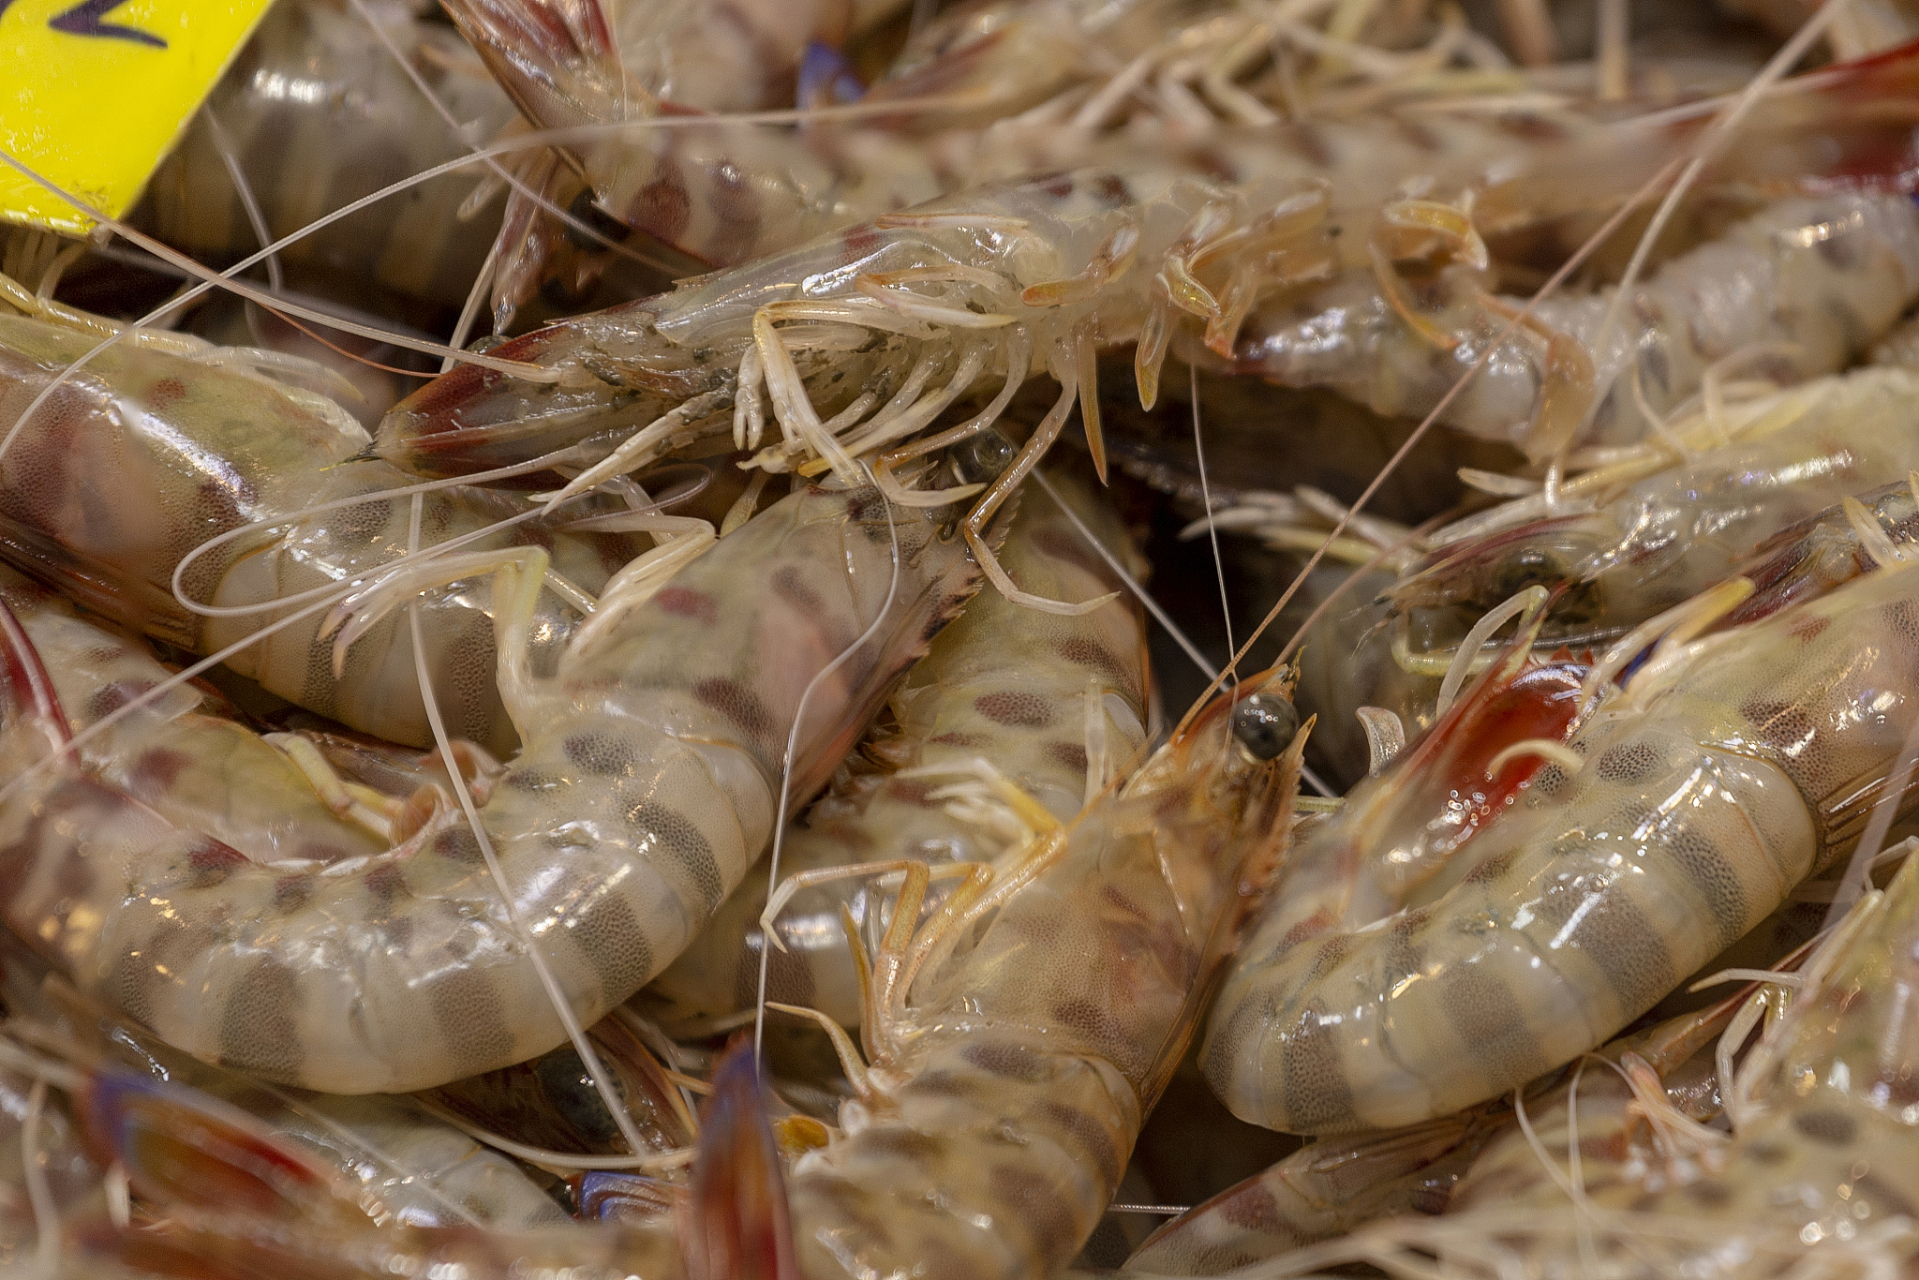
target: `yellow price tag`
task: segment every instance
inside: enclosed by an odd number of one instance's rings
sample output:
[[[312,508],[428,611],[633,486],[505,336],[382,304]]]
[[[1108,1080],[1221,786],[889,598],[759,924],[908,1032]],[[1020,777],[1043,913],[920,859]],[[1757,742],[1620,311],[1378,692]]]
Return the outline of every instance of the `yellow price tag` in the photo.
[[[124,214],[272,0],[0,0],[0,115],[0,147],[24,165],[114,218]],[[0,167],[0,218],[83,235],[93,222],[60,198],[9,167]]]

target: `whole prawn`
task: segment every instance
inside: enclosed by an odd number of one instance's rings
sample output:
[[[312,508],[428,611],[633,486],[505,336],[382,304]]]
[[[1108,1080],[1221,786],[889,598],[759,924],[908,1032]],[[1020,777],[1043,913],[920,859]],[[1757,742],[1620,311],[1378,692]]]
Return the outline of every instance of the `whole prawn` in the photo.
[[[1300,742],[1284,698],[1287,675],[1276,671],[1214,700],[1123,786],[1108,789],[1071,823],[1036,842],[1024,866],[919,924],[914,877],[879,953],[879,978],[866,1028],[878,1051],[870,1068],[851,1060],[861,1100],[844,1108],[842,1129],[780,1179],[766,1130],[746,1116],[702,1126],[708,1147],[725,1134],[714,1164],[736,1170],[732,1184],[696,1198],[691,1237],[745,1248],[744,1265],[820,1279],[918,1269],[929,1276],[1043,1276],[1056,1273],[1104,1212],[1146,1108],[1180,1056],[1209,975],[1247,891],[1264,877],[1287,834]],[[97,1231],[85,1243],[96,1256],[190,1258],[215,1274],[299,1264],[320,1274],[426,1276],[445,1266],[609,1268],[659,1279],[695,1274],[664,1218],[556,1232],[489,1235],[354,1223],[335,1198],[307,1193],[251,1213],[177,1209],[153,1237]],[[952,931],[978,920],[985,928],[970,948]],[[166,1170],[131,1167],[138,1186]]]
[[[870,860],[915,857],[938,863],[990,862],[1009,844],[1018,847],[1034,818],[1010,813],[994,784],[1010,783],[1058,821],[1069,821],[1109,777],[1127,774],[1145,743],[1147,669],[1143,623],[1137,604],[1122,597],[1079,617],[1061,618],[1025,610],[991,594],[976,599],[915,666],[893,701],[897,730],[862,746],[887,772],[853,775],[842,792],[825,796],[804,823],[790,827],[780,855],[784,877]],[[839,915],[843,903],[860,923],[882,906],[862,879],[845,879],[806,889],[782,908],[775,926],[783,945],[769,957],[768,998],[816,1008],[849,1027],[861,1018],[858,984]],[[660,1017],[674,1026],[726,1017],[754,1007],[767,889],[764,869],[751,873],[688,949],[652,984],[647,997],[665,1001]],[[1023,494],[1001,557],[1029,585],[1062,600],[1093,599],[1122,587],[1048,492],[1032,487]],[[1125,534],[1098,500],[1062,475],[1054,477],[1068,502],[1117,554],[1125,554]],[[988,762],[996,779],[979,777],[978,761]]]
[[[76,371],[70,367],[94,342],[78,328],[24,316],[0,316],[0,412],[14,417],[55,378],[64,379],[51,400],[17,428],[0,460],[0,554],[101,612],[193,653],[214,653],[294,612],[274,601],[356,579],[363,581],[407,550],[411,504],[380,495],[410,480],[377,460],[360,459],[368,437],[336,404],[318,393],[278,384],[247,370],[245,361],[274,357],[180,338],[171,350],[119,344]],[[324,610],[233,654],[227,665],[289,700],[389,740],[424,745],[431,741],[406,629],[390,618],[350,644],[336,644]],[[547,590],[538,604],[534,660],[545,670],[595,592],[643,546],[632,534],[490,527],[525,512],[505,494],[469,488],[422,495],[421,532],[428,544],[465,536],[471,553],[538,544],[548,550],[559,595]],[[499,753],[510,752],[517,738],[487,671],[494,660],[488,587],[463,588],[426,581],[429,652],[435,694],[453,732]],[[343,504],[310,516],[304,511],[330,502]]]
[[[1050,445],[1078,402],[1096,465],[1105,468],[1096,389],[1099,347],[1132,341],[1141,403],[1155,400],[1161,368],[1177,334],[1191,329],[1228,351],[1262,290],[1310,283],[1341,264],[1346,226],[1370,225],[1391,194],[1375,169],[1348,190],[1315,184],[1317,151],[1303,138],[1271,139],[1249,132],[1179,155],[978,188],[899,212],[619,309],[574,318],[514,340],[495,354],[563,370],[558,382],[534,386],[475,369],[454,370],[397,406],[378,431],[380,454],[414,473],[445,476],[523,460],[549,449],[578,445],[605,458],[573,481],[570,492],[703,438],[731,434],[737,446],[760,448],[769,406],[782,438],[758,452],[755,465],[774,470],[831,466],[845,475],[857,456],[880,451],[880,475],[934,445],[911,440],[976,385],[1001,384],[987,406],[937,440],[991,426],[1028,375],[1052,371],[1061,392],[1015,463],[969,515],[967,538],[997,587],[1018,592],[979,543],[977,529]],[[1908,239],[1919,253],[1919,216],[1902,196],[1860,190],[1783,202],[1769,216],[1855,232],[1859,252],[1821,257],[1828,236],[1784,237],[1776,251],[1795,263],[1782,305],[1844,303],[1858,285],[1861,332],[1890,324],[1919,273],[1886,269]],[[1579,209],[1605,177],[1646,165],[1643,133],[1596,134],[1579,181],[1547,166],[1520,187]],[[1570,383],[1517,407],[1519,418],[1561,433],[1574,387],[1594,390],[1567,356]],[[1459,143],[1456,173],[1510,154],[1511,135],[1492,129]],[[1809,125],[1798,116],[1756,136],[1803,161],[1791,140]],[[1401,210],[1476,239],[1462,213]],[[1377,127],[1343,139],[1359,156],[1383,150]],[[1736,157],[1769,172],[1771,147],[1753,146]],[[1842,357],[1841,345],[1821,341],[1810,364]],[[1908,74],[1901,64],[1850,73],[1867,78]],[[1371,287],[1384,296],[1391,273],[1373,271]],[[1501,412],[1495,434],[1508,434],[1515,422]]]
[[[1390,1268],[1409,1255],[1459,1274],[1500,1274],[1508,1266],[1547,1276],[1599,1276],[1624,1280],[1679,1274],[1730,1280],[1813,1274],[1899,1274],[1919,1253],[1908,1172],[1916,1152],[1910,1081],[1919,1052],[1912,1014],[1915,930],[1919,928],[1919,860],[1909,859],[1886,890],[1863,898],[1800,972],[1797,991],[1768,983],[1756,1008],[1783,1009],[1735,1069],[1732,1061],[1751,1028],[1737,1021],[1720,1049],[1722,1074],[1696,1079],[1689,1091],[1702,1108],[1662,1092],[1651,1064],[1625,1062],[1625,1079],[1588,1064],[1576,1121],[1567,1100],[1545,1109],[1529,1137],[1515,1133],[1487,1152],[1455,1192],[1457,1212],[1434,1219],[1377,1223],[1342,1241],[1302,1250],[1271,1271],[1290,1275],[1357,1259]],[[1732,1133],[1695,1124],[1693,1116],[1715,1110],[1722,1096]]]
[[[1347,846],[1336,822],[1318,848],[1303,850],[1288,873],[1323,887],[1305,896],[1282,893],[1242,950],[1215,1006],[1202,1053],[1207,1077],[1241,1118],[1292,1131],[1331,1132],[1414,1123],[1495,1096],[1601,1042],[1776,907],[1796,884],[1846,846],[1889,777],[1914,714],[1915,639],[1907,619],[1919,581],[1896,567],[1754,624],[1660,651],[1602,711],[1587,714],[1569,743],[1549,732],[1495,761],[1530,777],[1530,792],[1475,836],[1465,856],[1395,862],[1391,847]],[[1679,638],[1738,600],[1737,584],[1697,604]],[[1622,658],[1617,647],[1582,684],[1596,687]]]
[[[679,573],[667,589],[637,573],[601,600],[592,624],[575,632],[551,678],[531,670],[527,643],[546,560],[537,548],[502,551],[494,598],[502,640],[499,685],[525,743],[469,826],[448,815],[394,854],[326,871],[283,874],[137,803],[72,759],[60,707],[28,640],[11,627],[5,653],[14,699],[3,739],[15,778],[0,817],[6,919],[86,991],[141,1021],[174,1046],[272,1080],[339,1092],[408,1091],[519,1061],[557,1045],[567,1034],[528,947],[539,947],[552,982],[585,1024],[626,998],[683,948],[757,855],[779,819],[783,761],[797,801],[819,787],[903,669],[977,586],[976,570],[927,509],[891,510],[874,490],[807,487],[771,507]]]
[[[1376,591],[1377,601],[1315,635],[1314,642],[1337,650],[1333,679],[1315,682],[1315,706],[1329,721],[1347,722],[1361,704],[1391,710],[1411,735],[1431,727],[1442,677],[1462,659],[1477,668],[1493,660],[1497,642],[1461,659],[1459,639],[1496,607],[1531,585],[1559,591],[1537,644],[1602,649],[1628,630],[1742,570],[1761,588],[1731,616],[1742,621],[1840,583],[1836,560],[1822,569],[1801,558],[1851,558],[1857,549],[1810,541],[1851,532],[1835,509],[1841,499],[1905,477],[1919,461],[1919,426],[1911,411],[1919,386],[1905,370],[1874,368],[1814,381],[1675,420],[1665,432],[1569,478],[1550,496],[1529,493],[1432,533],[1428,552]],[[1751,563],[1763,553],[1778,563]]]

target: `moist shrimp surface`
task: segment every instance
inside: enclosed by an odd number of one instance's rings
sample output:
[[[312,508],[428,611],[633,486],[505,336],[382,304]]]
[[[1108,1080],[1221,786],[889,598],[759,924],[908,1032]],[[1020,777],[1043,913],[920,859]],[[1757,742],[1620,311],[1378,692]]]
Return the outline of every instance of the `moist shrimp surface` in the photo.
[[[69,757],[60,708],[29,641],[15,634],[7,651],[17,696],[6,735],[14,782],[3,811],[7,918],[84,990],[127,1012],[177,1048],[278,1081],[344,1093],[417,1089],[528,1058],[566,1037],[527,949],[537,946],[582,1023],[592,1021],[629,995],[678,953],[758,854],[778,820],[783,762],[798,801],[820,786],[896,678],[978,584],[960,543],[942,540],[926,508],[893,512],[875,491],[808,487],[768,509],[641,604],[611,592],[544,680],[529,669],[525,643],[545,562],[538,550],[508,554],[496,578],[504,656],[499,681],[525,743],[480,810],[477,833],[452,812],[390,856],[288,876],[143,806]],[[480,839],[496,851],[512,907],[490,873]]]
[[[1028,611],[990,592],[975,599],[914,668],[893,701],[898,729],[863,747],[886,771],[851,777],[844,793],[823,798],[805,822],[789,828],[780,856],[784,876],[871,861],[916,858],[938,863],[988,862],[1024,841],[1029,830],[981,775],[980,761],[1059,821],[1069,821],[1109,777],[1128,774],[1146,743],[1146,659],[1143,621],[1136,602],[1124,596],[1076,618]],[[817,1008],[850,1027],[861,1019],[859,991],[839,913],[843,903],[862,921],[883,902],[862,877],[808,888],[782,909],[775,926],[785,945],[769,957],[768,998]],[[676,1026],[730,1016],[754,1006],[763,936],[758,922],[768,898],[764,866],[755,869],[683,955],[651,985],[649,996],[665,1000],[659,1015]],[[1062,600],[1088,600],[1123,588],[1048,493],[1035,487],[1023,492],[1001,559],[1027,587]],[[1061,475],[1058,486],[1113,551],[1125,555],[1125,534],[1095,496]]]
[[[368,578],[407,551],[411,505],[406,499],[382,497],[410,479],[363,454],[367,436],[335,403],[316,393],[282,386],[245,370],[250,351],[186,344],[176,351],[116,345],[76,372],[71,365],[94,344],[86,334],[31,318],[3,316],[0,327],[0,411],[16,415],[57,377],[62,383],[0,454],[0,554],[103,613],[193,653],[213,653],[295,611],[275,600]],[[369,733],[421,747],[431,741],[405,626],[390,617],[338,654],[322,610],[233,654],[227,665],[282,697]],[[490,586],[478,575],[428,592],[426,638],[435,694],[452,732],[504,755],[518,740],[494,684]],[[558,578],[588,593],[598,591],[640,548],[630,535],[492,527],[525,511],[505,494],[468,487],[422,495],[423,546],[465,537],[465,552],[542,546]],[[538,603],[532,642],[543,670],[578,621],[578,591],[569,603],[548,590]],[[335,510],[304,513],[327,502],[345,502]],[[222,534],[234,535],[210,550],[201,545]],[[213,364],[232,356],[241,368]]]
[[[1564,742],[1545,733],[1544,764],[1508,757],[1503,766],[1533,771],[1525,799],[1499,815],[1458,857],[1397,867],[1388,848],[1326,841],[1295,859],[1292,875],[1323,886],[1310,895],[1275,894],[1275,907],[1247,940],[1215,1006],[1202,1057],[1209,1079],[1241,1118],[1296,1132],[1323,1133],[1414,1123],[1492,1097],[1600,1043],[1775,908],[1793,887],[1846,846],[1893,770],[1913,719],[1919,644],[1911,619],[1916,579],[1896,568],[1656,661]]]

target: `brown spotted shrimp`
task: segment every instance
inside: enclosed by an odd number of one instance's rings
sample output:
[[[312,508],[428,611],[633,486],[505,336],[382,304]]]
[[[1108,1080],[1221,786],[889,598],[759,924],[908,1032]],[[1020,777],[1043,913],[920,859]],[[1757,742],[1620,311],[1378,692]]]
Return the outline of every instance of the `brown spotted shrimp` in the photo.
[[[1403,1129],[1317,1141],[1163,1226],[1127,1260],[1124,1273],[1167,1276],[1214,1275],[1358,1232],[1383,1219],[1457,1212],[1476,1200],[1515,1197],[1542,1183],[1538,1145],[1562,1152],[1571,1097],[1589,1186],[1609,1177],[1644,1176],[1725,1142],[1721,1134],[1702,1134],[1698,1124],[1719,1113],[1719,1098],[1714,1076],[1716,1040],[1744,999],[1743,995],[1697,1014],[1682,1015],[1608,1045],[1568,1069],[1535,1082],[1519,1094],[1526,1124],[1510,1097]]]
[[[1075,618],[1025,611],[991,593],[975,599],[914,668],[893,701],[895,729],[862,745],[877,771],[856,773],[787,831],[779,857],[782,877],[866,862],[919,858],[929,864],[984,863],[1030,837],[1029,820],[1003,803],[1008,783],[1058,821],[1069,821],[1110,778],[1128,774],[1146,743],[1147,668],[1143,622],[1136,602],[1125,596]],[[861,1019],[860,995],[839,912],[844,903],[862,923],[882,904],[864,878],[838,880],[805,890],[782,907],[775,925],[780,942],[768,958],[768,999],[812,1007],[851,1027]],[[758,922],[768,900],[765,867],[757,868],[642,999],[664,1001],[657,1014],[674,1027],[735,1017],[754,1008],[764,935]],[[1125,589],[1046,490],[1026,489],[1000,555],[1019,580],[1056,598],[1083,601]],[[1053,479],[1068,501],[1114,554],[1128,555],[1127,537],[1108,508],[1063,475]]]
[[[78,329],[24,316],[0,316],[0,414],[10,421],[58,377],[55,396],[12,432],[0,457],[0,554],[97,610],[189,652],[212,653],[267,630],[227,663],[278,696],[388,740],[426,746],[431,741],[406,627],[389,617],[362,635],[333,629],[323,608],[273,629],[310,598],[366,582],[407,553],[411,507],[404,493],[411,479],[364,454],[368,437],[336,403],[316,392],[272,382],[248,370],[246,361],[273,356],[164,335],[174,349],[118,344],[76,371],[70,367],[94,342]],[[422,494],[421,538],[468,554],[543,546],[553,567],[532,631],[535,661],[544,671],[601,588],[645,545],[630,534],[513,527],[527,508],[504,493],[468,487]],[[452,732],[504,755],[518,740],[493,683],[493,624],[484,572],[423,584],[433,690]]]
[[[1906,369],[1868,368],[1692,412],[1669,422],[1664,432],[1565,479],[1550,493],[1530,492],[1433,532],[1426,541],[1431,549],[1379,589],[1379,599],[1343,624],[1351,639],[1321,632],[1312,643],[1335,645],[1344,680],[1327,681],[1316,708],[1328,720],[1348,723],[1361,704],[1389,710],[1412,736],[1431,727],[1439,684],[1456,661],[1471,661],[1475,670],[1492,661],[1496,642],[1462,660],[1459,641],[1492,610],[1531,585],[1558,592],[1536,642],[1545,648],[1602,649],[1634,627],[1740,571],[1752,576],[1759,589],[1731,617],[1743,621],[1834,585],[1872,565],[1836,504],[1850,495],[1886,502],[1888,537],[1899,538],[1898,492],[1871,493],[1896,480],[1898,491],[1919,461],[1919,381]],[[1242,507],[1249,528],[1257,512]]]
[[[1106,463],[1096,384],[1100,347],[1132,342],[1139,398],[1151,405],[1165,359],[1179,335],[1230,352],[1261,293],[1298,286],[1309,297],[1359,271],[1378,297],[1394,296],[1396,272],[1369,263],[1368,236],[1399,236],[1381,208],[1479,242],[1467,213],[1394,197],[1392,156],[1474,190],[1498,188],[1535,215],[1617,202],[1614,178],[1659,171],[1658,159],[1683,152],[1689,134],[1643,129],[1591,130],[1559,154],[1522,151],[1538,173],[1495,183],[1516,148],[1511,130],[1486,126],[1413,145],[1395,123],[1304,133],[1245,130],[1195,146],[1130,154],[1123,163],[993,184],[925,203],[691,282],[672,293],[561,322],[515,339],[492,354],[553,370],[553,382],[536,384],[471,367],[452,371],[394,408],[377,433],[380,455],[419,475],[455,475],[524,461],[547,450],[577,446],[602,459],[572,481],[568,494],[700,440],[732,438],[762,469],[853,472],[855,460],[872,453],[883,486],[896,466],[995,422],[1028,376],[1050,371],[1061,390],[1016,463],[979,497],[965,534],[995,585],[1017,594],[976,533],[1060,432],[1077,402],[1098,469]],[[1792,233],[1764,244],[1765,277],[1740,277],[1754,288],[1778,287],[1794,316],[1859,291],[1860,332],[1890,324],[1919,280],[1919,216],[1904,197],[1876,190],[1900,179],[1862,170],[1858,190],[1784,200],[1760,215]],[[1821,170],[1807,139],[1893,131],[1892,122],[1844,120],[1844,93],[1795,98],[1834,107],[1767,123],[1733,159],[1788,188]],[[1540,395],[1528,362],[1523,397],[1505,396],[1517,419],[1561,422],[1574,400]],[[967,394],[997,388],[977,413],[927,441],[914,439]],[[1426,344],[1433,325],[1380,300],[1377,309]],[[1806,368],[1843,357],[1849,345],[1820,338]],[[1352,164],[1327,177],[1328,139]],[[1473,314],[1499,310],[1480,289]],[[1443,345],[1450,378],[1460,344]],[[1846,253],[1827,248],[1831,236],[1850,237]],[[1500,409],[1495,434],[1514,427]]]
[[[1807,963],[1792,986],[1771,985],[1764,998],[1779,1014],[1734,1069],[1729,1060],[1740,1044],[1720,1045],[1724,1068],[1695,1076],[1695,1107],[1679,1096],[1662,1096],[1651,1063],[1622,1060],[1623,1074],[1587,1064],[1576,1117],[1565,1101],[1542,1110],[1528,1134],[1512,1133],[1485,1153],[1455,1192],[1455,1212],[1436,1219],[1382,1223],[1332,1245],[1303,1251],[1261,1269],[1275,1279],[1358,1258],[1392,1269],[1399,1258],[1437,1259],[1449,1274],[1514,1274],[1630,1280],[1678,1274],[1718,1280],[1904,1274],[1919,1254],[1911,1171],[1919,1154],[1919,1109],[1912,1083],[1919,1054],[1912,1009],[1918,976],[1919,860],[1909,859],[1886,890],[1865,896]],[[1693,1122],[1723,1101],[1732,1133]],[[1737,1021],[1729,1040],[1746,1038]]]
[[[677,1232],[664,1216],[536,1234],[428,1231],[352,1218],[324,1195],[291,1197],[260,1212],[174,1213],[157,1235],[202,1267],[248,1259],[255,1270],[300,1266],[296,1274],[441,1277],[452,1264],[486,1275],[564,1267],[568,1274],[642,1274],[653,1280],[715,1275],[681,1255],[687,1236],[728,1239],[766,1273],[808,1277],[899,1275],[1036,1280],[1058,1273],[1105,1212],[1143,1118],[1183,1052],[1213,966],[1286,839],[1302,741],[1287,698],[1290,673],[1273,671],[1208,704],[1125,784],[1109,788],[1070,823],[1041,835],[1007,876],[976,882],[918,923],[923,881],[913,875],[876,958],[864,1031],[877,1052],[868,1066],[846,1047],[858,1099],[841,1109],[842,1127],[780,1177],[765,1126],[703,1122],[703,1143],[739,1172],[717,1197],[694,1195],[694,1230]],[[107,1233],[90,1237],[89,1248],[129,1259],[154,1239]],[[232,1148],[207,1150],[209,1160],[232,1159]]]
[[[410,1091],[530,1058],[567,1038],[561,998],[581,1024],[593,1022],[658,972],[684,946],[759,854],[782,812],[820,787],[904,669],[979,583],[962,543],[943,536],[937,509],[891,507],[875,489],[802,486],[679,571],[669,585],[631,573],[571,636],[551,676],[535,672],[528,651],[547,559],[536,547],[497,552],[493,597],[502,644],[497,684],[524,743],[469,825],[450,812],[390,854],[319,869],[277,869],[137,802],[74,756],[59,700],[30,641],[15,628],[5,649],[13,699],[5,739],[11,783],[0,811],[0,869],[7,921],[86,992],[145,1024],[175,1048],[273,1080],[344,1093]]]
[[[1415,1123],[1496,1096],[1604,1041],[1780,904],[1790,890],[1846,847],[1889,778],[1915,714],[1914,576],[1897,565],[1764,620],[1687,643],[1709,619],[1735,605],[1751,584],[1735,579],[1615,645],[1581,681],[1571,738],[1552,731],[1513,745],[1485,767],[1530,773],[1529,791],[1507,804],[1462,853],[1397,861],[1397,846],[1347,842],[1337,822],[1288,869],[1311,893],[1280,892],[1240,953],[1214,1008],[1202,1056],[1207,1077],[1240,1117],[1291,1132],[1332,1133]],[[1594,695],[1663,631],[1671,632],[1619,693],[1593,707]]]

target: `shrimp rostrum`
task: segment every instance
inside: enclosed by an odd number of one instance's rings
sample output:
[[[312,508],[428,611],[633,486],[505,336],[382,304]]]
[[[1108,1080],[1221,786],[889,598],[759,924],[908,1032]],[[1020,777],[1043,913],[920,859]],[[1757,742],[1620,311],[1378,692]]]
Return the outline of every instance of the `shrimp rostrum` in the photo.
[[[959,540],[939,537],[938,510],[891,508],[875,490],[807,486],[747,523],[664,587],[637,571],[608,591],[547,678],[528,668],[526,628],[546,559],[536,548],[503,551],[496,574],[501,690],[525,744],[469,824],[451,811],[390,854],[314,871],[270,866],[134,801],[73,758],[66,720],[29,640],[10,629],[5,650],[11,703],[3,737],[13,780],[0,809],[6,920],[89,993],[142,1022],[175,1047],[269,1079],[337,1092],[410,1091],[523,1060],[561,1043],[567,1032],[541,971],[584,1025],[626,998],[682,949],[755,858],[780,819],[781,767],[790,766],[794,803],[817,790],[905,668],[979,582]]]
[[[1604,1041],[1776,908],[1793,887],[1848,846],[1886,785],[1919,708],[1914,576],[1897,565],[1761,621],[1683,642],[1741,597],[1742,579],[1701,598],[1627,684],[1594,709],[1590,696],[1655,636],[1622,641],[1583,682],[1581,716],[1568,741],[1552,734],[1516,743],[1487,765],[1529,771],[1528,790],[1462,849],[1423,868],[1393,865],[1394,848],[1334,837],[1301,851],[1288,870],[1319,887],[1308,899],[1289,901],[1283,886],[1222,987],[1203,1050],[1205,1073],[1239,1116],[1279,1129],[1316,1133],[1411,1124],[1498,1095]],[[1351,803],[1358,822],[1371,806]]]

